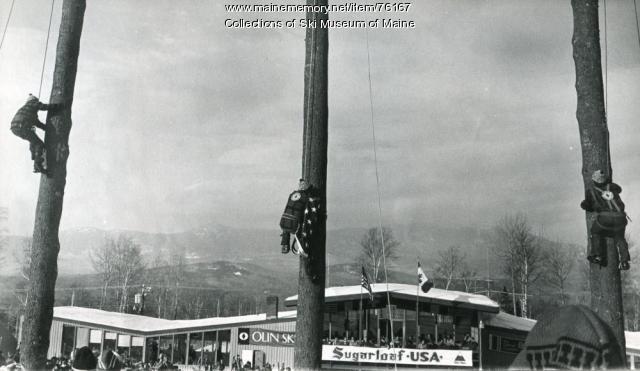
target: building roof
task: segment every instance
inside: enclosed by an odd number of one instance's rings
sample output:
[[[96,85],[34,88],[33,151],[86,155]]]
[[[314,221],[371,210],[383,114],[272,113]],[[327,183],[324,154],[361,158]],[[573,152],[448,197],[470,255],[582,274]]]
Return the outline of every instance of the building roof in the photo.
[[[435,288],[430,289],[427,293],[417,290],[417,285],[390,283],[388,285],[388,291],[391,297],[399,299],[404,299],[414,301],[419,297],[419,301],[425,303],[431,303],[473,309],[493,313],[499,313],[499,305],[495,302],[484,295],[480,295],[457,291],[439,289]],[[359,299],[362,295],[366,295],[366,290],[362,289],[360,285],[352,285],[354,286],[331,287],[325,289],[325,303]],[[387,284],[381,283],[371,284],[371,286],[374,296],[385,296],[387,289]],[[295,306],[297,303],[297,295],[285,299],[285,306]]]
[[[498,313],[493,314],[483,314],[482,317],[485,326],[496,327],[507,329],[516,330],[525,332],[529,332],[537,322],[536,320],[515,316],[502,311]]]
[[[640,354],[640,332],[637,332],[625,331],[626,348],[627,352],[631,351],[632,352]]]
[[[223,327],[241,323],[244,324],[268,321],[265,313],[254,315],[227,317],[219,317],[191,320],[169,320],[131,314],[112,312],[89,308],[65,306],[54,308],[54,320],[92,327],[96,327],[141,335],[151,335],[155,334],[193,331],[202,328]],[[277,320],[288,319],[296,319],[296,310],[291,311],[279,312]]]

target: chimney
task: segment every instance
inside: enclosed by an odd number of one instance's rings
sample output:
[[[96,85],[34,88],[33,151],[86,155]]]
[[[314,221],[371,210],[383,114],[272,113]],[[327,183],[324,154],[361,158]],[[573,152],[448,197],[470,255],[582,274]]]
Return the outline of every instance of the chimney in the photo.
[[[266,318],[269,319],[277,319],[278,317],[278,296],[267,296],[266,301],[266,307],[267,305],[266,314]]]

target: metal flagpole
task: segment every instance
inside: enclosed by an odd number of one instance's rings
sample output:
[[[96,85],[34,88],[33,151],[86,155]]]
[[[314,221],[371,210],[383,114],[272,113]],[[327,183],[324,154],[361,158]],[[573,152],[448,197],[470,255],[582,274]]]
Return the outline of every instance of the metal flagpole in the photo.
[[[359,306],[360,304],[359,317],[359,324],[358,329],[359,335],[358,340],[362,340],[362,317],[363,305],[362,298],[363,290],[363,286],[361,283],[360,288],[360,301]]]
[[[420,330],[419,327],[419,298],[420,282],[420,278],[418,273],[418,278],[416,294],[416,338],[415,340],[417,345],[419,341]],[[420,267],[420,264],[418,260],[418,267]]]

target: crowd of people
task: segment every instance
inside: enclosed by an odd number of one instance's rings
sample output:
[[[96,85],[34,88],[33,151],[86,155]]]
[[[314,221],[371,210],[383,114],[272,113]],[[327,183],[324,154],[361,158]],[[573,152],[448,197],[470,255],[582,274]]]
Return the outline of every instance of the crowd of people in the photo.
[[[291,368],[287,366],[283,363],[278,362],[277,364],[273,365],[267,362],[263,366],[259,366],[252,365],[250,361],[243,362],[242,358],[238,355],[233,357],[232,361],[230,366],[232,371],[247,371],[251,370],[260,371],[291,371]]]
[[[467,333],[462,340],[456,340],[453,334],[449,333],[443,335],[439,335],[436,341],[431,334],[421,335],[417,342],[413,336],[409,336],[403,344],[402,338],[397,336],[390,340],[383,336],[381,337],[379,343],[375,337],[369,337],[366,339],[356,339],[352,337],[343,336],[342,338],[336,337],[329,339],[323,339],[323,344],[328,345],[342,345],[351,346],[401,348],[428,349],[465,349],[476,350],[478,346],[476,339]]]
[[[77,370],[108,370],[112,371],[123,370],[141,371],[172,370],[179,368],[169,361],[169,357],[164,353],[160,353],[156,362],[131,362],[127,357],[109,349],[101,354],[96,354],[88,347],[83,347],[75,350],[70,359],[63,357],[54,357],[46,361],[45,369],[58,371]],[[228,367],[222,360],[218,360],[215,364],[204,365],[200,369],[204,371],[220,371],[224,370],[239,371],[246,371],[250,370],[263,371],[291,371],[291,368],[280,362],[274,365],[267,363],[262,366],[253,366],[250,361],[244,362],[238,354],[233,359]],[[20,363],[19,353],[10,354],[5,358],[0,350],[0,371],[19,371],[23,369]]]

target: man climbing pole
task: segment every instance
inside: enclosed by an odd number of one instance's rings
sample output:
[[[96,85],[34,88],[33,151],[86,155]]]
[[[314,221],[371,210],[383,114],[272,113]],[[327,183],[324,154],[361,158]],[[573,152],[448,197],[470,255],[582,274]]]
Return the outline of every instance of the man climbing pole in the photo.
[[[280,226],[282,230],[281,237],[281,252],[286,255],[289,251],[307,257],[309,252],[309,247],[308,238],[313,234],[315,226],[318,220],[320,204],[320,200],[314,187],[308,184],[305,179],[300,179],[298,189],[290,194],[280,221]],[[293,233],[294,240],[291,246],[290,238]]]
[[[624,210],[625,206],[620,197],[621,187],[615,183],[611,182],[602,170],[595,170],[592,175],[592,183],[585,193],[585,200],[581,202],[581,207],[588,212],[595,212],[596,214],[590,229],[590,250],[587,258],[592,263],[606,266],[606,237],[613,238],[615,247],[617,247],[620,260],[619,270],[628,270],[630,267],[630,257],[628,249],[628,244],[625,239],[625,230],[627,223],[627,215]]]
[[[44,104],[39,101],[37,97],[29,94],[27,101],[17,112],[11,122],[11,131],[17,136],[30,142],[31,157],[34,162],[34,173],[46,173],[45,163],[45,149],[44,142],[38,136],[35,131],[36,127],[45,131],[45,124],[39,121],[37,113],[42,110],[53,110],[58,109],[61,105],[51,104]]]

